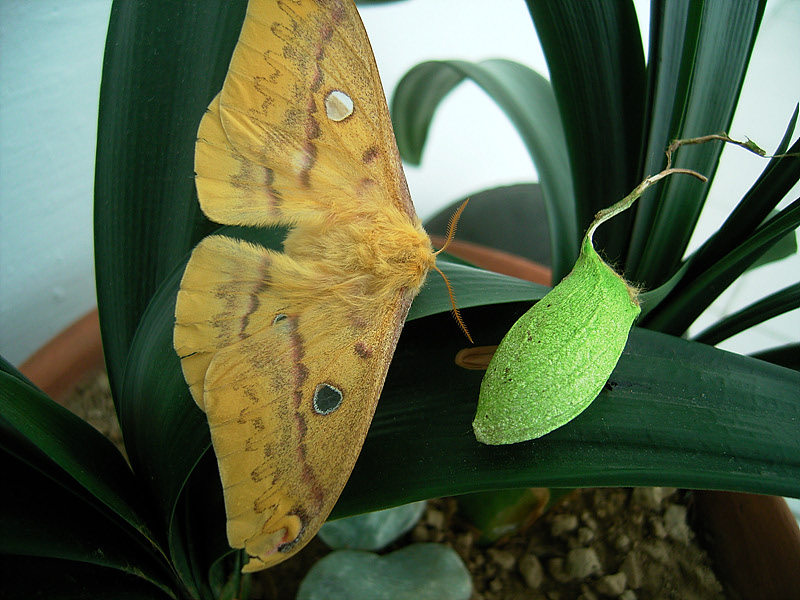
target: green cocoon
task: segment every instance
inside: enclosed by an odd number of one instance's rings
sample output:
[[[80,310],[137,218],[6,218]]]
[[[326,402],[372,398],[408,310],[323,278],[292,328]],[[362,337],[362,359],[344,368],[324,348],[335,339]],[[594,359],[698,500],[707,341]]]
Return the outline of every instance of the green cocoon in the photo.
[[[571,273],[516,322],[503,339],[490,363],[481,385],[478,405],[473,427],[477,440],[483,443],[495,445],[516,443],[538,438],[567,423],[578,415],[598,396],[618,361],[633,323],[640,311],[635,291],[595,253],[591,239],[592,227],[583,240],[580,255]]]

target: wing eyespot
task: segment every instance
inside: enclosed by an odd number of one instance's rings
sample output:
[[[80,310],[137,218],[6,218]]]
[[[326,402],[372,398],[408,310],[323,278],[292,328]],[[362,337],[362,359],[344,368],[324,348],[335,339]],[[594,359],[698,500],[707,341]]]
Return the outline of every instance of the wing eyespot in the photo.
[[[313,408],[316,413],[322,415],[327,415],[332,413],[338,409],[342,402],[343,398],[343,394],[341,390],[327,383],[323,383],[316,386],[313,398]]]
[[[327,116],[331,121],[339,122],[344,120],[353,114],[354,110],[354,104],[352,99],[345,93],[339,90],[333,90],[326,95],[324,102]]]

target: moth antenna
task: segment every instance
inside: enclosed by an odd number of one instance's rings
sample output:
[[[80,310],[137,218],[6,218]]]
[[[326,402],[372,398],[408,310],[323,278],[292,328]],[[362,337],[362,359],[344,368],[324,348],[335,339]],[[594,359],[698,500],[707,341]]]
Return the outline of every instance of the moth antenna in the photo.
[[[442,247],[438,251],[434,252],[434,257],[446,249],[453,239],[456,231],[458,221],[466,206],[470,199],[466,199],[453,214],[450,218],[447,229],[447,232],[445,242]],[[447,281],[446,276],[444,281]],[[449,289],[449,282],[448,287]],[[452,292],[451,297],[452,299]]]
[[[452,312],[458,324],[471,344],[475,344],[469,332],[457,306],[451,284],[445,274],[434,264],[433,268],[441,275],[446,285],[451,302],[452,307]],[[444,251],[453,240],[457,226],[458,221],[466,206],[470,199],[466,199],[453,214],[449,220],[445,242],[439,250],[433,253],[435,256]]]
[[[470,343],[475,344],[469,332],[457,306],[451,284],[445,274],[434,264],[433,268],[441,275],[446,285],[451,302],[452,307],[452,312],[458,324]]]

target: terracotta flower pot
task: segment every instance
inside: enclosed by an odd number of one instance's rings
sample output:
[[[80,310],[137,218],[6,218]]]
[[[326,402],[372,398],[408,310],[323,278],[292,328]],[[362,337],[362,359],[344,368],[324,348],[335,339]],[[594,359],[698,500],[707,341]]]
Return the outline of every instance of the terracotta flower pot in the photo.
[[[67,399],[78,384],[104,368],[104,361],[97,308],[96,307],[60,333],[19,366],[19,370],[49,396],[60,403]]]

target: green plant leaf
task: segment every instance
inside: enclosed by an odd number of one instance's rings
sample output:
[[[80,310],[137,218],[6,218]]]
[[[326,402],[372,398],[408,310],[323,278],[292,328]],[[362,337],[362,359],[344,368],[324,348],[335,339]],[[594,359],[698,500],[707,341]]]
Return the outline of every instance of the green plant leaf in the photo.
[[[721,0],[710,0],[703,2],[659,0],[653,3],[651,10],[651,39],[648,70],[648,120],[644,138],[643,175],[656,174],[666,165],[664,151],[671,140],[727,131],[731,123],[766,2],[765,0],[739,5]],[[664,180],[644,197],[638,206],[626,261],[626,274],[632,280],[653,287],[661,285],[678,269],[710,188],[691,178],[673,177]],[[723,144],[705,144],[679,151],[674,158],[674,166],[692,169],[713,180]]]
[[[699,274],[709,269],[755,231],[772,213],[780,202],[800,179],[800,160],[795,156],[780,156],[769,161],[759,177],[713,236],[708,239],[692,256],[689,261],[690,265],[686,279],[687,283]],[[783,138],[775,153],[777,155],[800,153],[800,139],[789,147],[798,117],[798,108],[796,107]]]
[[[467,308],[475,306],[499,304],[504,302],[539,299],[549,291],[548,287],[471,267],[440,260],[436,264],[447,275],[455,292],[459,308]],[[435,273],[429,273],[424,289],[415,300],[409,313],[408,321],[448,311],[451,307],[448,293],[443,279]]]
[[[166,562],[145,545],[136,532],[100,511],[89,501],[5,450],[0,450],[0,464],[7,482],[13,482],[14,492],[3,494],[0,500],[0,551],[5,562],[7,555],[23,556],[29,559],[59,559],[57,570],[64,571],[76,563],[100,566],[116,572],[119,578],[126,573],[147,581],[167,595],[174,595],[175,582]],[[7,592],[8,578],[3,578],[3,589]]]
[[[464,343],[448,332],[451,325],[442,315],[407,323],[363,451],[334,513],[334,517],[383,508],[420,499],[484,490],[523,487],[626,486],[662,485],[702,489],[724,489],[793,496],[800,496],[800,405],[797,401],[800,373],[706,346],[634,327],[625,351],[607,386],[594,403],[571,423],[535,441],[494,448],[477,443],[471,429],[482,372],[464,370],[453,364],[453,356]],[[520,304],[464,310],[475,336],[496,342],[528,305]]]
[[[797,199],[762,226],[713,266],[686,285],[673,290],[668,298],[670,302],[664,301],[641,320],[643,326],[674,335],[682,335],[703,311],[734,281],[771,247],[800,225],[800,199]]]
[[[800,371],[800,343],[794,343],[785,345],[768,350],[756,353],[752,355],[755,358],[791,369],[796,371]]]
[[[701,277],[707,277],[725,257],[731,253],[761,225],[769,213],[773,217],[777,214],[774,208],[800,179],[800,161],[790,156],[771,159],[757,180],[718,230],[692,254],[669,280],[655,289],[643,294],[644,303],[640,322],[651,328],[657,328],[652,322],[663,323],[659,327],[669,327],[669,320],[651,321],[650,311],[658,314],[664,310],[668,310],[675,297],[681,295]],[[754,268],[765,261],[767,256],[777,248],[796,247],[793,234],[790,232],[774,241],[752,263],[747,265],[743,271]],[[796,108],[782,141],[775,154],[800,152],[800,140],[787,149],[798,115]],[[716,287],[714,293],[719,294],[724,288]]]
[[[108,600],[164,600],[178,596],[165,593],[141,578],[116,570],[85,563],[58,559],[11,555],[4,555],[2,567],[4,596],[8,598],[46,598],[50,600],[70,600],[94,598]]]
[[[575,213],[575,203],[568,155],[558,108],[550,83],[543,77],[526,66],[508,60],[494,59],[476,63],[454,60],[425,62],[414,67],[399,81],[391,102],[393,123],[401,156],[413,164],[419,164],[422,152],[434,114],[443,98],[466,77],[475,82],[497,103],[517,129],[538,172],[545,200],[550,228],[554,271],[563,275],[567,273],[577,256],[579,235]]]
[[[424,227],[429,234],[446,237],[450,218],[465,200],[469,199],[469,209],[463,212],[458,222],[457,239],[524,258],[543,267],[552,264],[550,235],[541,187],[538,183],[522,183],[476,191],[452,203],[425,220]]]
[[[169,555],[184,585],[198,598],[203,596],[204,581],[187,555],[190,551],[187,538],[179,533],[183,531],[185,515],[179,508],[179,499],[190,474],[211,443],[205,417],[191,399],[180,369],[179,360],[172,347],[175,299],[183,268],[183,263],[165,280],[165,284],[158,290],[144,314],[132,344],[123,388],[119,399],[121,427],[125,433],[130,461],[157,512],[162,531],[166,532]]]
[[[146,579],[166,591],[174,589],[175,581],[147,521],[139,493],[128,465],[113,445],[91,426],[11,373],[3,372],[0,377],[0,455],[4,476],[15,485],[15,493],[3,494],[1,515],[3,520],[2,553],[55,558],[91,563],[124,571]]]
[[[798,373],[694,343],[635,328],[625,353],[612,377],[613,389],[605,392],[575,421],[539,440],[498,450],[477,444],[469,426],[474,413],[482,373],[462,370],[453,363],[454,354],[467,343],[449,315],[447,294],[426,291],[438,297],[439,313],[406,323],[365,448],[335,515],[344,516],[430,497],[517,486],[670,485],[705,488],[716,487],[774,494],[800,494],[800,436],[796,435]],[[168,423],[163,412],[153,415],[148,425],[152,443],[186,447],[185,439],[195,439],[195,456],[156,460],[159,450],[153,450],[153,476],[184,478],[202,453],[207,433],[200,411],[192,404],[170,345],[174,290],[159,292],[142,323],[142,329],[153,329],[146,349],[137,350],[138,362],[161,366],[133,379],[142,398],[151,396],[150,390],[184,387],[172,396],[171,412],[194,414],[190,433],[186,416]],[[496,343],[531,302],[465,308],[464,316],[479,344]],[[475,269],[445,267],[457,290],[462,275]],[[220,494],[218,478],[198,477],[198,485]],[[224,514],[220,508],[218,523],[206,520],[204,527],[224,527]],[[212,491],[191,494],[207,501]],[[172,383],[156,383],[147,379],[161,378]],[[176,458],[183,468],[176,472]],[[765,476],[763,464],[771,465]]]
[[[156,539],[146,522],[136,484],[130,469],[121,454],[112,443],[87,423],[34,388],[10,374],[3,372],[0,376],[0,443],[9,452],[74,491],[85,490],[84,497],[93,501],[98,509],[117,516],[155,544]]]
[[[640,160],[645,94],[645,65],[642,43],[633,3],[629,1],[605,2],[548,2],[526,0],[544,52],[563,125],[570,159],[577,215],[574,238],[566,240],[553,233],[559,244],[577,244],[581,235],[591,222],[596,212],[622,198],[642,180]],[[622,215],[598,232],[597,247],[613,260],[623,257],[631,216]],[[555,269],[553,278],[556,282],[569,271],[571,264],[565,270]]]
[[[219,92],[244,15],[246,2],[151,2],[147,0],[126,0],[113,3],[105,52],[99,110],[95,187],[95,262],[98,302],[106,364],[115,401],[119,397],[128,350],[141,317],[157,287],[202,236],[215,227],[202,217],[196,199],[193,176],[194,145],[198,124],[210,100]]]
[[[705,330],[693,337],[694,341],[707,344],[714,345],[765,321],[800,307],[800,282],[787,287],[729,315]]]
[[[752,271],[762,266],[778,262],[787,258],[797,253],[798,249],[797,240],[797,236],[790,233],[779,240],[749,267],[748,271]]]

